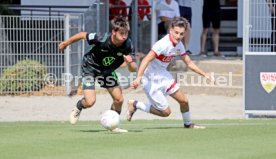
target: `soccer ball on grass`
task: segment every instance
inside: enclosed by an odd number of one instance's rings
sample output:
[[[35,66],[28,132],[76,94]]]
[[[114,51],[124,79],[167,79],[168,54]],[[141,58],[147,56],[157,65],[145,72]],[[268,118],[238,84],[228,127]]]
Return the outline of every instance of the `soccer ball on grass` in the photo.
[[[103,127],[109,130],[112,130],[119,127],[120,122],[120,118],[118,113],[116,111],[110,110],[108,110],[104,112],[101,117],[100,122]]]

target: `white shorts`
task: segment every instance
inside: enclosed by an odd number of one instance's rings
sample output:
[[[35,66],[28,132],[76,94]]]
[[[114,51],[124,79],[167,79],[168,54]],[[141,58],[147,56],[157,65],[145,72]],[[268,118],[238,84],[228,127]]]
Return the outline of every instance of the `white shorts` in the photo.
[[[158,74],[156,73],[146,73],[142,80],[142,85],[145,92],[149,100],[149,101],[152,105],[152,106],[158,110],[162,111],[168,108],[169,105],[167,100],[166,97],[171,94],[175,93],[179,88],[179,86],[175,81],[170,73],[166,71],[167,72],[162,72],[162,74],[159,72]]]

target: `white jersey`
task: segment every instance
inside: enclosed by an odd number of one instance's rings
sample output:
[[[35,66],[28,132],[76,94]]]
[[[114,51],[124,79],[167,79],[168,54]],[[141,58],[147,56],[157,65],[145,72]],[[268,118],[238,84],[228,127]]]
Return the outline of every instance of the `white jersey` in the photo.
[[[168,107],[168,103],[166,97],[166,96],[171,94],[175,92],[179,89],[179,85],[177,84],[175,80],[172,76],[170,72],[166,71],[169,64],[175,57],[179,55],[181,56],[185,56],[186,52],[184,46],[181,41],[180,43],[174,44],[169,34],[167,34],[167,35],[158,41],[154,44],[151,51],[155,52],[156,58],[152,61],[151,61],[145,71],[142,81],[143,88],[152,106],[159,110],[164,110]]]
[[[152,51],[155,53],[156,57],[149,65],[148,67],[148,71],[152,71],[154,72],[162,70],[162,71],[166,71],[167,68],[170,62],[177,56],[182,56],[186,55],[186,51],[182,42],[177,43],[179,44],[174,44],[169,34],[167,34],[167,35],[154,44],[152,48]]]

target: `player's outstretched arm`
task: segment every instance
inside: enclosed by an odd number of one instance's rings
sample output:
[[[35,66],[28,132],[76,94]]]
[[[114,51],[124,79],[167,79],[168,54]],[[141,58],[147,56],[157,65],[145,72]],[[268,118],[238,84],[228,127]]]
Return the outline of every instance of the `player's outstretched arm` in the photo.
[[[199,74],[200,75],[204,76],[206,78],[211,82],[215,83],[215,81],[214,77],[211,76],[202,70],[196,65],[194,63],[188,55],[183,55],[185,56],[181,56],[182,60],[188,67],[190,69],[194,72]]]
[[[131,86],[132,86],[132,88],[136,89],[140,84],[141,80],[145,70],[150,62],[156,58],[156,56],[154,52],[152,51],[151,51],[146,55],[148,56],[145,56],[141,63],[137,73],[137,77],[136,78],[133,82]]]
[[[82,39],[86,39],[87,32],[80,32],[76,34],[71,37],[67,40],[64,41],[59,44],[59,48],[62,52],[63,51],[67,48],[66,47],[73,43]]]

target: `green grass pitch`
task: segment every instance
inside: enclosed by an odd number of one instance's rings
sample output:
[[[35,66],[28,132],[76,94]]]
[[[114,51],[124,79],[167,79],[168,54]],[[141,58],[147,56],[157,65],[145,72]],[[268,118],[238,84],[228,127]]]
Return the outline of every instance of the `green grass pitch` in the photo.
[[[71,125],[67,122],[0,122],[0,158],[3,159],[276,159],[276,119],[250,119],[248,120],[213,120],[195,121],[207,126],[207,129],[200,130],[184,129],[180,120],[135,120],[131,122],[123,121],[120,126],[129,130],[129,133],[119,134],[112,133],[102,128],[98,121],[88,122],[79,122],[75,125]]]

